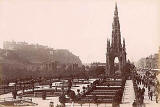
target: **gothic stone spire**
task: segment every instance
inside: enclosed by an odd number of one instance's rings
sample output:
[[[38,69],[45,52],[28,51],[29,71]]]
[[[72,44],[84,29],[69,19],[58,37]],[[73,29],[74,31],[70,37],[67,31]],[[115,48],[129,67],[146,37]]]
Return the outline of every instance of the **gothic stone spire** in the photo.
[[[121,42],[120,24],[119,21],[118,12],[117,3],[115,6],[114,17],[112,25],[112,36],[111,45],[110,42],[111,41],[107,40],[107,46],[106,61],[106,74],[108,75],[112,74],[111,75],[113,74],[113,76],[115,72],[115,68],[114,64],[115,65],[114,61],[117,56],[119,60],[119,71],[121,71],[122,72],[126,64],[126,55],[125,44],[125,40],[123,40],[123,45]]]
[[[112,25],[112,47],[114,47],[120,49],[121,47],[121,40],[120,27],[119,19],[118,15],[118,11],[117,4],[115,6],[114,17]]]

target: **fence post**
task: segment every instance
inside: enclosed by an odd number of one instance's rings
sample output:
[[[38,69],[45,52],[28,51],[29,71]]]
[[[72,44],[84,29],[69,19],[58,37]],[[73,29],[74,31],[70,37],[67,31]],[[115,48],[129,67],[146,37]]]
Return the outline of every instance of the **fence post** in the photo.
[[[124,102],[124,98],[126,87],[125,89],[125,85],[124,87],[122,99],[122,102]]]

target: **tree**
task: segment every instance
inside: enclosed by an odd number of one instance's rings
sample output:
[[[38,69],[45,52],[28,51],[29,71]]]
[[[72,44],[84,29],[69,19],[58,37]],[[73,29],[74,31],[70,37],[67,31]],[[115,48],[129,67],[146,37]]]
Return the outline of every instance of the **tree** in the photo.
[[[73,100],[75,100],[75,92],[71,90],[70,90],[68,94],[69,97]]]

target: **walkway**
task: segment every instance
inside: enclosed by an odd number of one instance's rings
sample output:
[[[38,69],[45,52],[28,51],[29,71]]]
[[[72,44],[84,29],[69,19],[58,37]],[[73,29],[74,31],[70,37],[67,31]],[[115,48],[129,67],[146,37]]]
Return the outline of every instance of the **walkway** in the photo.
[[[148,88],[144,87],[145,88],[144,101],[146,107],[152,107],[150,106],[155,107],[160,107],[160,100],[157,104],[156,102],[156,99],[154,94],[153,93],[153,98],[152,102],[149,98],[148,93]],[[139,85],[137,86],[142,88],[141,89],[143,88],[143,85]],[[154,93],[154,87],[151,87],[151,89]]]
[[[149,98],[148,93],[148,88],[145,87],[144,86],[143,84],[137,86],[140,87],[142,90],[143,86],[145,89],[144,97],[144,101],[145,107],[160,107],[160,99],[157,104],[156,102],[155,93],[154,94],[155,88],[155,87],[151,85],[150,91],[151,89],[153,93],[153,97],[152,100],[153,98],[152,102]],[[146,72],[145,71],[141,72],[143,71],[138,71],[138,73],[142,76],[144,76]]]
[[[122,104],[120,104],[120,107],[132,107],[132,103],[134,102],[135,96],[134,87],[133,89],[133,84],[132,80],[126,80],[126,82],[125,87],[122,99]]]

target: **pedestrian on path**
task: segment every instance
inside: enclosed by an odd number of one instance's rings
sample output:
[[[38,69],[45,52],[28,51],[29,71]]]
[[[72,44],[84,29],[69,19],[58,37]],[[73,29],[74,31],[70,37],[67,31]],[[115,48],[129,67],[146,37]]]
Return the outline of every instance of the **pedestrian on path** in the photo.
[[[142,90],[142,94],[143,96],[145,92],[145,88],[143,86]]]
[[[148,95],[149,99],[151,99],[150,95],[150,91],[148,91]]]
[[[140,103],[142,105],[144,101],[144,96],[142,95],[141,94]]]
[[[155,93],[156,99],[156,103],[158,103],[158,92]]]
[[[137,103],[135,99],[132,105],[133,107],[137,107]]]
[[[54,102],[50,102],[50,103],[49,107],[54,107]]]
[[[150,91],[150,84],[148,87],[148,91]]]
[[[154,92],[150,91],[150,96],[152,102],[153,93]]]

